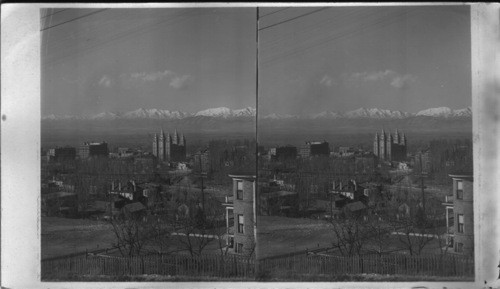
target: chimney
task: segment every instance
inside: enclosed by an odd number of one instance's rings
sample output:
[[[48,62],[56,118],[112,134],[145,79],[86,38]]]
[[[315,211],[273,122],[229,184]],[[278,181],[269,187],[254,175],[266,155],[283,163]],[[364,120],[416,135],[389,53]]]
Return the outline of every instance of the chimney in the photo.
[[[114,191],[115,189],[115,181],[112,181],[112,183],[111,190]]]
[[[335,192],[336,188],[336,183],[334,179],[333,184],[333,189]]]
[[[118,190],[121,191],[122,190],[121,187],[121,181],[118,181]]]

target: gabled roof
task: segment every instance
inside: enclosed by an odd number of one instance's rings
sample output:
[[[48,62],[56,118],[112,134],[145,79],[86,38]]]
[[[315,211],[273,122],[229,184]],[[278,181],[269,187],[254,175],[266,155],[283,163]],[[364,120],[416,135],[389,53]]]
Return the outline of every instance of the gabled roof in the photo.
[[[297,195],[297,192],[285,191],[281,190],[283,191],[277,191],[266,194],[263,194],[263,196],[272,197],[270,198],[277,197],[282,197],[286,196]]]
[[[345,208],[352,212],[358,211],[361,210],[366,209],[366,206],[360,201],[355,201],[357,202],[350,203],[346,205],[345,204]]]
[[[138,202],[133,202],[135,203],[127,204],[122,208],[132,213],[144,210],[146,209],[144,205],[142,203]]]

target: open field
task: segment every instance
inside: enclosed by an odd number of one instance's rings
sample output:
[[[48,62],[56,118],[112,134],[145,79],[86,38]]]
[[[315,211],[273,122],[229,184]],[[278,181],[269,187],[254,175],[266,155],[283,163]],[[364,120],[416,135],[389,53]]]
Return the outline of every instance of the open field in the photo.
[[[334,232],[330,223],[326,221],[301,218],[292,218],[273,216],[259,216],[258,219],[259,228],[257,237],[258,239],[258,258],[260,259],[295,253],[302,253],[307,250],[312,251],[319,249],[325,249],[321,254],[339,254],[338,251],[330,249],[336,241],[336,237]],[[405,237],[393,234],[390,234],[383,237],[383,252],[388,253],[398,253],[407,254],[407,247],[399,240]],[[441,254],[440,246],[441,245],[437,239],[432,239],[424,248],[421,253],[424,254]],[[376,252],[379,248],[375,240],[367,240],[363,245],[363,251],[367,252]],[[412,244],[417,244],[417,236],[411,236]],[[445,228],[439,228],[438,232],[444,233]],[[452,252],[450,248],[448,252]]]
[[[104,222],[84,219],[73,219],[53,217],[42,217],[41,226],[42,224],[41,245],[42,259],[60,256],[94,250],[108,248],[116,240],[111,225]]]
[[[312,250],[319,248],[330,247],[334,239],[334,232],[332,231],[328,222],[302,218],[290,218],[274,216],[258,216],[258,250],[257,255],[259,259],[286,254],[294,252],[303,251],[307,249]]]
[[[41,245],[42,259],[58,257],[73,254],[102,249],[111,248],[116,239],[111,225],[107,222],[84,219],[74,219],[54,217],[42,217],[42,237]],[[166,250],[180,253],[187,253],[185,246],[179,243],[178,237],[172,236],[169,241],[170,247]],[[204,249],[204,253],[216,253],[220,250],[218,241],[213,238]],[[119,250],[115,250],[109,255],[120,255]],[[149,245],[144,248],[154,250],[154,247]]]

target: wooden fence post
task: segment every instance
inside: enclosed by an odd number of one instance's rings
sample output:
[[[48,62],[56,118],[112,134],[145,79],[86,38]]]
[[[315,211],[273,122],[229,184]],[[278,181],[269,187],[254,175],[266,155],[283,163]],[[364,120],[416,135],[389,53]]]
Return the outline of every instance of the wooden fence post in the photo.
[[[143,276],[145,273],[145,268],[144,257],[141,257],[141,267],[142,271],[141,269]]]

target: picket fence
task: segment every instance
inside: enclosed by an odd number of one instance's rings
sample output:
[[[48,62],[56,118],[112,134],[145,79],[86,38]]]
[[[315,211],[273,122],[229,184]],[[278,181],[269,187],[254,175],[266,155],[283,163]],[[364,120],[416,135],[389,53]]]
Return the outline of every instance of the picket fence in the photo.
[[[447,255],[428,255],[412,256],[399,254],[381,255],[368,255],[347,257],[326,255],[308,255],[302,254],[280,258],[272,258],[260,260],[259,265],[259,271],[267,272],[268,278],[283,278],[284,276],[288,279],[299,280],[306,276],[330,276],[364,274],[396,275],[415,276],[461,277],[465,279],[469,279],[474,276],[474,262],[473,258],[461,256]]]
[[[157,255],[139,256],[128,258],[105,256],[81,256],[59,259],[42,261],[42,280],[65,278],[70,275],[85,275],[96,276],[100,275],[113,276],[153,275],[174,276],[215,277],[225,279],[254,280],[259,279],[286,279],[292,281],[297,281],[314,276],[332,276],[366,274],[397,275],[410,276],[429,276],[452,277],[467,279],[474,277],[474,259],[468,257],[451,255],[441,256],[437,255],[419,256],[411,256],[398,254],[386,255],[370,255],[347,257],[323,255],[311,255],[302,254],[290,256],[264,259],[257,262],[253,259],[235,255],[222,256],[218,255],[204,255],[197,257],[193,257],[186,255]]]
[[[158,255],[136,256],[128,258],[105,256],[83,256],[52,260],[42,261],[42,280],[47,279],[57,279],[66,277],[70,275],[87,275],[96,276],[100,275],[117,276],[151,275],[174,276],[195,276],[244,279],[254,277],[254,259],[234,255],[202,255],[197,257],[193,257],[186,255]]]

